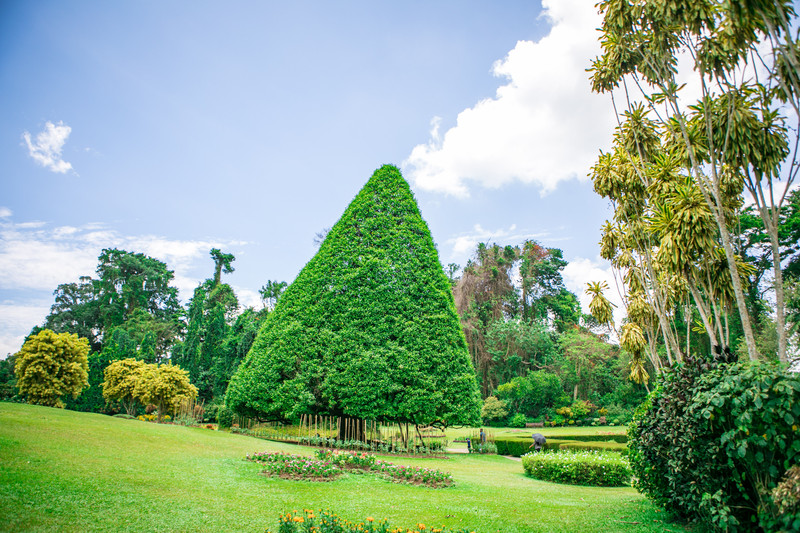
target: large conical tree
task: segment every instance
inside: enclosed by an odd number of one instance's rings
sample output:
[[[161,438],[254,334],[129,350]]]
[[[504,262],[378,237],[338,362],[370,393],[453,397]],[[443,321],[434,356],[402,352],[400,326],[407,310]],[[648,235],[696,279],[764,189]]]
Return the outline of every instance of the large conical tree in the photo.
[[[439,262],[437,250],[410,189],[396,167],[386,165],[377,170],[326,237],[319,250],[291,284],[265,322],[247,358],[230,381],[225,403],[237,413],[268,420],[290,419],[302,414],[322,414],[445,426],[477,423],[479,419],[480,401],[474,370],[471,364],[448,281]]]

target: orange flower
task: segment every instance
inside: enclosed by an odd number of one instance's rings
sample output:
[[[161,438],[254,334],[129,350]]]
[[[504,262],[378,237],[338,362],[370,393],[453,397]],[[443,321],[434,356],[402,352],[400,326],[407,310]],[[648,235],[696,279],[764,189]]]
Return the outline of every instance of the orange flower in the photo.
[[[374,518],[372,517],[368,517],[365,519],[369,522],[373,522],[374,520]]]
[[[301,516],[295,516],[293,520],[295,522],[301,523],[304,522],[304,518]]]

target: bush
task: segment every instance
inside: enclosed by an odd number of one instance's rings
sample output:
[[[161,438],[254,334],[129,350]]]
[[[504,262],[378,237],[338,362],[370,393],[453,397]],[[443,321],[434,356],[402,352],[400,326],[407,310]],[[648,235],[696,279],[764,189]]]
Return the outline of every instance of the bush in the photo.
[[[540,480],[568,484],[602,486],[624,486],[630,484],[631,472],[628,463],[619,454],[590,451],[573,452],[569,451],[543,452],[526,454],[522,458],[522,463],[527,475]]]
[[[232,426],[234,419],[234,415],[233,411],[229,409],[225,406],[220,406],[217,410],[217,421],[220,428],[229,428]]]
[[[217,403],[212,403],[204,407],[205,408],[202,421],[205,422],[211,422],[217,420],[217,416],[219,409],[224,405]]]
[[[615,452],[627,454],[627,445],[614,442],[591,442],[569,441],[560,444],[558,450],[583,450]]]
[[[533,442],[531,438],[511,438],[507,439],[495,439],[494,443],[497,450],[497,454],[502,455],[508,455],[516,457],[519,457],[529,452]]]
[[[527,417],[520,413],[516,413],[510,418],[509,423],[509,427],[522,428],[526,426],[527,421]]]
[[[628,442],[628,436],[624,434],[610,435],[604,435],[600,434],[594,435],[582,435],[578,434],[574,435],[564,434],[559,434],[557,439],[584,442],[605,442],[612,441],[618,443],[624,444]]]
[[[683,518],[700,520],[714,528],[732,531],[751,530],[759,526],[767,530],[779,529],[784,517],[771,494],[789,468],[800,459],[800,440],[796,437],[800,418],[800,376],[788,373],[773,363],[745,363],[727,366],[701,360],[690,360],[665,371],[659,378],[659,386],[637,412],[629,429],[630,460],[637,487],[658,505]]]
[[[508,414],[508,410],[505,402],[494,396],[489,396],[484,401],[481,413],[482,419],[486,422],[499,421],[504,419]]]

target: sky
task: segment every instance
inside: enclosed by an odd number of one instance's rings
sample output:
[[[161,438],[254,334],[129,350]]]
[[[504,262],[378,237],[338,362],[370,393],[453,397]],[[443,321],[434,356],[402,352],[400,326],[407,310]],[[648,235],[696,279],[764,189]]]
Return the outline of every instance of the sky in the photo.
[[[599,51],[597,10],[587,0],[387,2],[159,1],[5,1],[0,3],[0,355],[18,352],[26,335],[47,316],[57,286],[94,273],[101,249],[113,247],[146,254],[167,262],[184,303],[200,281],[213,275],[212,246],[235,255],[234,272],[226,277],[244,305],[260,306],[258,291],[269,279],[291,281],[316,252],[315,234],[333,225],[376,168],[387,163],[398,165],[411,186],[443,262],[464,265],[480,242],[518,245],[528,238],[562,250],[569,264],[563,273],[567,286],[583,300],[586,281],[612,280],[608,265],[599,258],[600,225],[611,215],[608,203],[593,192],[587,174],[600,150],[609,148],[615,120],[610,97],[591,93],[586,69]]]

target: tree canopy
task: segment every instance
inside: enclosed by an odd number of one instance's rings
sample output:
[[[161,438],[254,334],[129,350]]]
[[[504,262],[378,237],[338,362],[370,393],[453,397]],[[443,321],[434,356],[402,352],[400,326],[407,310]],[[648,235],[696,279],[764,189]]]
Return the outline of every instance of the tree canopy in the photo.
[[[43,330],[28,338],[16,356],[15,365],[15,373],[20,394],[26,397],[29,403],[54,407],[65,407],[61,398],[68,394],[76,398],[88,384],[88,364],[87,355],[89,351],[88,341],[73,334],[58,334],[48,330]]]
[[[251,351],[230,382],[225,403],[239,413],[264,419],[284,419],[308,413],[386,419],[423,424],[452,425],[476,423],[480,412],[480,401],[474,373],[449,286],[428,228],[420,214],[412,192],[396,167],[386,165],[377,170],[331,229],[315,255],[281,297],[261,329]]]

